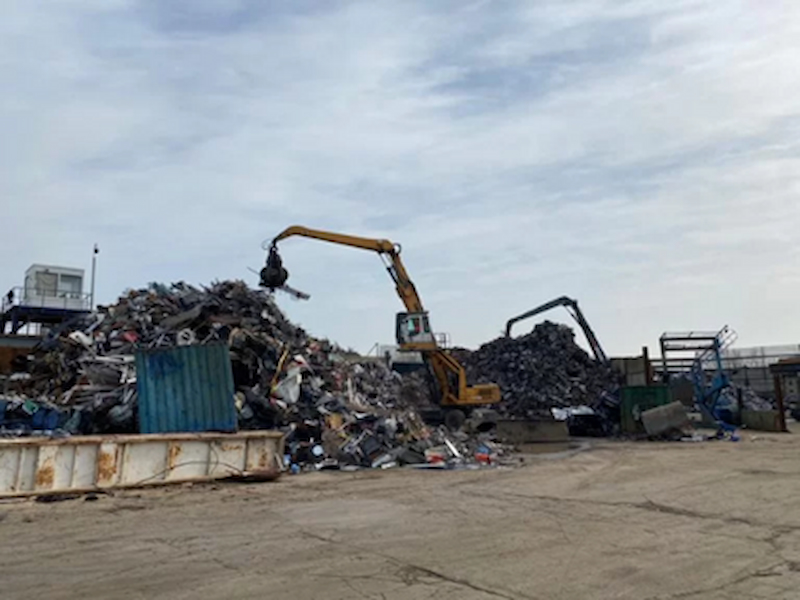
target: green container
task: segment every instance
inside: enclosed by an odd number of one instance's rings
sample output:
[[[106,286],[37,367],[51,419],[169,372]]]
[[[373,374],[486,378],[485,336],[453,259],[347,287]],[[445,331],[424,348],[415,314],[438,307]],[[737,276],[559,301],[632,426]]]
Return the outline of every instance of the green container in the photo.
[[[671,402],[670,387],[662,385],[654,386],[637,386],[623,387],[621,391],[621,431],[628,434],[645,433],[641,420],[641,413],[653,408],[667,404]]]

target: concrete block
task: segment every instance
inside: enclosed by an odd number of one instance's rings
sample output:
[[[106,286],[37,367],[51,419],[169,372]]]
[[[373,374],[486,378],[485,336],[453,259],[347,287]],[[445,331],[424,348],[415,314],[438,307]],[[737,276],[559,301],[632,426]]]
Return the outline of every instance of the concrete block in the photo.
[[[743,410],[741,414],[742,420],[742,425],[748,429],[760,431],[777,432],[782,432],[779,412],[775,410],[759,411],[747,410]]]
[[[687,413],[684,405],[680,402],[672,402],[672,403],[661,406],[645,411],[641,414],[641,420],[648,435],[660,435],[676,429],[680,429],[690,425]]]

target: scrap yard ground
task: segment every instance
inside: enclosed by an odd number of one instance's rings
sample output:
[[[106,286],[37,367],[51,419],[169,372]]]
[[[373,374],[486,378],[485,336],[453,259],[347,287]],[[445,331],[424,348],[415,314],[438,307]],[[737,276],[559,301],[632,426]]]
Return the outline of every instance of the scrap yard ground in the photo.
[[[0,505],[0,562],[3,566],[0,597],[9,600],[26,598],[181,599],[454,599],[692,599],[800,598],[800,438],[796,435],[745,433],[741,442],[679,443],[598,442],[592,449],[557,458],[528,457],[519,469],[439,472],[404,470],[309,474],[264,484],[232,484],[125,491],[90,502],[78,499],[49,504],[26,501]]]

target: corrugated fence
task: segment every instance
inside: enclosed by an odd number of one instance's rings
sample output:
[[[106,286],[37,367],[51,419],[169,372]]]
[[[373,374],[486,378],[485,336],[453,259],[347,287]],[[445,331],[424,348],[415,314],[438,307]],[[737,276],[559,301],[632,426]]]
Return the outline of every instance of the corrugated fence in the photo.
[[[208,345],[146,350],[136,354],[138,405],[140,432],[144,434],[155,433],[218,431],[231,432],[236,430],[236,411],[234,401],[234,385],[228,347],[225,343]]]

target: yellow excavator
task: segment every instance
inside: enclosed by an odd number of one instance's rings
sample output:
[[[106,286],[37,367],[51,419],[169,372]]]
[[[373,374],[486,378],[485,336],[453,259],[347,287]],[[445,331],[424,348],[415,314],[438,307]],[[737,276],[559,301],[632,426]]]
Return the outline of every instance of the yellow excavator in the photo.
[[[283,287],[288,279],[288,272],[284,267],[277,248],[279,242],[293,236],[299,236],[371,251],[378,253],[395,285],[397,292],[405,307],[405,312],[398,313],[396,319],[396,340],[401,351],[420,352],[433,373],[440,405],[444,411],[444,421],[449,428],[457,429],[462,426],[468,412],[473,408],[497,403],[501,397],[500,388],[494,384],[468,386],[465,369],[453,356],[438,346],[435,336],[430,326],[428,314],[423,305],[415,286],[409,277],[400,257],[401,246],[384,239],[372,239],[311,229],[300,226],[292,226],[277,235],[269,244],[266,264],[260,274],[261,286],[273,290]]]

